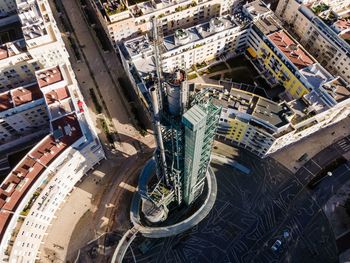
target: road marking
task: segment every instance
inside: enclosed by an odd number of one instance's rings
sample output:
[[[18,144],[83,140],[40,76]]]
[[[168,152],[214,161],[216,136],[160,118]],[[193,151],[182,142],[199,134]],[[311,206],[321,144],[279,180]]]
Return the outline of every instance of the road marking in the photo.
[[[136,188],[135,187],[123,182],[122,181],[119,185],[119,187],[123,188],[131,192],[135,192],[136,190]]]

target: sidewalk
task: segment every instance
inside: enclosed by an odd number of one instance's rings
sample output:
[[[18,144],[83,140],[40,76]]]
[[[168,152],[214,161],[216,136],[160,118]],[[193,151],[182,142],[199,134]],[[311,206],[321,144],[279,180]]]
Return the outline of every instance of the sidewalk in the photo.
[[[130,137],[142,139],[138,132],[130,123],[132,119],[128,112],[127,106],[123,100],[121,92],[117,92],[117,89],[120,89],[117,79],[120,72],[118,70],[121,66],[117,64],[118,59],[116,54],[111,52],[106,54],[101,51],[84,19],[82,12],[76,1],[68,0],[62,0],[66,12],[73,27],[79,46],[83,47],[83,56],[86,60],[85,63],[74,63],[73,67],[84,95],[89,97],[89,89],[95,89],[94,80],[96,81],[98,91],[96,95],[101,94],[107,110],[117,133],[121,141],[119,151],[128,156],[135,154],[138,150],[136,145],[132,142],[124,142],[124,139]]]
[[[320,130],[284,148],[283,150],[272,153],[270,157],[274,158],[276,160],[293,172],[295,172],[302,166],[310,159],[318,153],[335,142],[344,137],[350,134],[350,119],[349,117],[333,125]],[[296,161],[305,153],[309,154],[308,155],[308,159],[304,161],[300,162]]]

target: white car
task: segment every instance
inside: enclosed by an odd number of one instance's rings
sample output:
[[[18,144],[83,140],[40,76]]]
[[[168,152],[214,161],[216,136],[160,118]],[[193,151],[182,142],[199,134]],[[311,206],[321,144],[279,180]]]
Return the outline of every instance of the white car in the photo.
[[[282,244],[282,241],[277,239],[271,247],[271,250],[274,252],[278,251],[280,248]]]

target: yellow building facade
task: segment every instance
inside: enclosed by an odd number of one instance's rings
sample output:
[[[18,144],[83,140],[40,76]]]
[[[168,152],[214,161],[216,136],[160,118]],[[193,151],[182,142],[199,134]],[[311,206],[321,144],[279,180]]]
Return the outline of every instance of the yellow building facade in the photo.
[[[305,94],[309,93],[308,89],[305,86],[290,70],[277,55],[274,51],[272,51],[264,42],[260,42],[259,50],[256,53],[256,57],[262,62],[265,67],[269,72],[276,80],[280,81],[288,93],[295,99],[301,98]]]

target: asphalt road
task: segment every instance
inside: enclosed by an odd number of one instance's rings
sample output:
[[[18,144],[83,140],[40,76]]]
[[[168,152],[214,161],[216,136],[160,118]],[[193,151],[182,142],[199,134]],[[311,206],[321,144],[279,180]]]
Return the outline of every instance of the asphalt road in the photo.
[[[350,136],[348,136],[338,141],[326,148],[321,151],[309,160],[296,172],[296,176],[301,183],[306,184],[319,173],[328,165],[333,161],[341,157],[345,154],[350,151]]]

